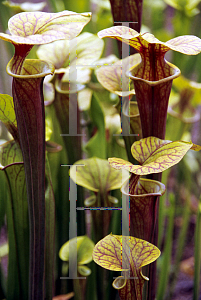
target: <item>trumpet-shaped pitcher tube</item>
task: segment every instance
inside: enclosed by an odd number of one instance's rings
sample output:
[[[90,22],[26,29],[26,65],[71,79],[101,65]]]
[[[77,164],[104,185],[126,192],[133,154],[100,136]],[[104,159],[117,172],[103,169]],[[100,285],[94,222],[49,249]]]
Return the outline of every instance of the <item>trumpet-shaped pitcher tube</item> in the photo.
[[[53,73],[54,69],[53,65],[40,60],[26,60],[19,75],[12,72],[12,60],[8,65],[7,70],[8,74],[13,76],[13,87],[12,85],[14,103],[18,127],[19,133],[19,140],[23,155],[24,165],[26,177],[27,192],[29,209],[30,227],[30,278],[29,285],[30,299],[44,299],[44,276],[45,268],[44,264],[45,244],[45,187],[45,126],[44,103],[42,90],[44,77],[49,74]]]

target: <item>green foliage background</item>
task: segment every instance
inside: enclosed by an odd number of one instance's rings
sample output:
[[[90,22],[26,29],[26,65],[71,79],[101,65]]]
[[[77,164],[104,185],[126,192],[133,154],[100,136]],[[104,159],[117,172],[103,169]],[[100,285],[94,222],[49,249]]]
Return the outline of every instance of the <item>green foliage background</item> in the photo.
[[[193,291],[189,297],[195,300],[199,299],[200,277],[200,257],[201,253],[200,236],[201,222],[200,216],[201,210],[200,206],[201,178],[200,168],[201,164],[200,153],[192,153],[170,171],[164,171],[162,182],[167,186],[167,192],[161,199],[160,204],[159,227],[159,244],[162,254],[158,261],[158,275],[159,273],[157,300],[168,299],[173,299],[174,291],[178,281],[184,276],[180,270],[182,260],[186,259],[188,255],[195,257],[194,266],[194,275],[185,274],[186,278],[192,283]],[[160,41],[166,41],[177,36],[191,34],[201,38],[201,5],[200,1],[164,0],[145,1],[143,5],[143,11],[142,32],[152,32]],[[51,153],[48,154],[55,196],[56,208],[56,230],[55,287],[56,295],[70,293],[73,289],[73,283],[69,280],[60,280],[61,275],[65,272],[65,265],[58,257],[59,249],[69,238],[69,203],[68,199],[69,183],[69,177],[68,170],[59,166],[69,160],[64,150],[55,154]],[[113,145],[114,141],[108,142],[105,136],[105,126],[104,122],[105,108],[105,102],[111,102],[115,96],[105,92],[95,92],[93,96],[90,109],[82,114],[83,120],[90,120],[87,130],[89,139],[94,130],[99,129],[95,142],[91,141],[87,144],[88,140],[83,140],[83,145],[88,152],[83,152],[85,157],[97,156],[106,159],[111,156],[118,156],[126,159],[126,149]],[[48,0],[44,11],[58,12],[65,9],[77,12],[83,12],[92,11],[92,20],[83,30],[96,34],[99,31],[113,25],[109,1],[86,0],[82,1],[78,0],[69,1],[55,0]],[[92,261],[89,266],[93,273],[87,278],[86,289],[86,300],[93,300],[100,299],[101,289],[105,288],[104,299],[118,299],[116,293],[111,284],[116,273],[108,272],[105,276]],[[191,57],[170,51],[167,56],[167,60],[179,67],[183,76],[192,81],[201,82],[201,55]],[[167,123],[167,137],[172,140],[181,139],[191,140],[197,144],[201,145],[200,121],[188,127],[180,121],[168,116]],[[11,79],[5,72],[6,66],[15,51],[11,45],[0,40],[0,92],[11,95]],[[51,108],[46,108],[46,118],[52,120],[52,131],[51,140],[65,147],[60,134],[59,125],[54,112]],[[4,231],[6,224],[4,215],[7,196],[6,183],[1,173],[0,175],[0,223]],[[0,1],[0,32],[6,32],[8,19],[17,12],[3,5],[3,1]],[[79,211],[77,217],[78,235],[90,234],[92,239],[94,232],[90,233],[88,221],[89,215]],[[116,234],[121,234],[121,211],[113,211],[109,230]],[[112,54],[118,55],[116,41],[106,39],[103,57]],[[2,254],[1,267],[1,299],[5,299],[6,261]],[[78,190],[78,194],[83,194],[78,200],[79,206],[83,206],[83,199],[91,195],[89,191]],[[10,136],[2,123],[0,128],[1,140],[9,140]],[[173,84],[173,90],[170,101],[180,98],[178,86]],[[198,94],[192,105],[200,113],[201,96]],[[120,200],[118,206],[121,206],[121,194],[119,190],[115,190],[111,194]],[[29,53],[29,58],[36,58],[36,47]],[[107,284],[102,287],[101,280],[102,275],[108,278]],[[97,85],[97,77],[93,74],[92,83]],[[4,244],[6,238],[6,234],[1,239]],[[79,294],[77,299],[84,299]],[[97,147],[98,142],[102,143]],[[191,229],[191,236],[188,235]],[[189,249],[188,253],[184,249]]]

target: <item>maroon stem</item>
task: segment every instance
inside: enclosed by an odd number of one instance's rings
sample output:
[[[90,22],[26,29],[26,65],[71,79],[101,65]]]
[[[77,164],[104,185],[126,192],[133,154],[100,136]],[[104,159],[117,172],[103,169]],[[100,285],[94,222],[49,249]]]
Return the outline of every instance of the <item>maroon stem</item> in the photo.
[[[150,136],[154,136],[164,140],[165,137],[166,123],[168,103],[170,93],[172,85],[172,80],[159,84],[155,86],[148,85],[147,83],[139,81],[135,81],[134,84],[136,92],[136,97],[140,114],[141,120],[142,131],[143,139]]]
[[[110,0],[112,13],[114,22],[114,25],[119,25],[128,26],[140,33],[142,17],[142,12],[143,0],[132,0],[134,1],[126,0]],[[118,46],[120,55],[122,52],[122,42],[118,41]],[[132,46],[130,49],[130,53],[131,55],[135,53],[136,53],[136,51]],[[120,56],[124,58],[122,55]]]
[[[167,112],[169,97],[172,85],[172,80],[180,75],[180,71],[177,67],[172,65],[165,60],[164,57],[166,50],[163,50],[162,45],[150,44],[145,47],[141,42],[141,47],[140,51],[142,59],[141,63],[134,67],[130,73],[132,80],[133,80],[136,93],[136,97],[140,115],[142,130],[142,137],[145,138],[151,136],[157,137],[161,139],[165,138]],[[148,276],[150,279],[148,285],[148,299],[150,300],[155,299],[156,292],[156,288],[155,284],[156,280],[156,261],[148,267]],[[159,198],[156,198],[155,213],[153,224],[153,238],[152,243],[157,246],[158,238],[158,214]],[[149,175],[149,178],[161,181],[161,174],[157,174]]]
[[[153,136],[161,139],[165,139],[166,122],[168,103],[173,79],[180,75],[180,70],[175,66],[167,62],[164,58],[165,52],[162,48],[161,45],[149,44],[149,47],[144,47],[140,50],[142,61],[138,65],[133,68],[129,74],[133,81],[136,94],[136,98],[140,115],[142,130],[142,137],[145,138],[151,136]]]
[[[29,280],[30,284],[29,293],[29,299],[38,300],[44,299],[44,277],[45,273],[44,269],[45,243],[45,124],[44,105],[42,89],[43,77],[37,78],[25,78],[13,78],[13,97],[19,133],[20,143],[23,155],[24,164],[26,179],[30,224],[30,273]]]
[[[146,181],[142,179],[138,179],[141,177],[138,175],[132,174],[130,180],[129,185],[129,189],[127,188],[125,189],[129,190],[130,198],[130,232],[132,236],[145,240],[151,243],[154,243],[154,235],[153,235],[156,223],[157,215],[157,201],[159,193],[157,192],[158,188],[158,183],[156,182]]]
[[[157,191],[157,187],[155,192],[153,190],[153,186],[152,188],[143,184],[143,181],[140,181],[138,175],[132,174],[130,180],[129,184],[130,204],[130,235],[147,241],[157,246],[158,238],[158,211],[159,197],[160,193],[164,193],[165,190],[164,185],[162,189],[159,194]],[[148,284],[147,295],[142,295],[145,297],[142,299],[155,299],[156,291],[156,263],[152,263],[145,268],[146,276],[148,276],[149,280]],[[157,181],[155,185],[157,186]]]
[[[172,85],[172,80],[164,82],[154,86],[152,86],[145,82],[135,80],[134,84],[136,92],[136,96],[141,119],[142,132],[143,138],[153,136],[163,139],[165,138],[166,124],[167,112],[169,97]],[[155,262],[148,266],[147,274],[149,278],[147,296],[147,300],[155,299],[156,293],[156,262]],[[156,197],[154,207],[155,205],[153,220],[153,234],[151,242],[157,246],[158,240],[158,217],[159,197]],[[161,173],[157,174],[154,174],[148,177],[155,180],[161,180]]]
[[[113,18],[115,22],[120,22],[118,23],[125,22],[130,22],[129,27],[139,32],[140,32],[142,17],[142,12],[143,0],[132,0],[134,1],[126,0],[110,0]],[[120,25],[122,24],[117,24]]]

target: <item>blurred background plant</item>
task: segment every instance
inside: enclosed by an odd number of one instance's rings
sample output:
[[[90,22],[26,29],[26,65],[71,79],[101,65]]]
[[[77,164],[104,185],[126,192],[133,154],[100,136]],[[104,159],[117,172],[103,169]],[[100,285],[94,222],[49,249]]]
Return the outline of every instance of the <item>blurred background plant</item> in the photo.
[[[162,181],[166,186],[167,192],[160,198],[159,231],[159,237],[158,246],[162,253],[157,265],[160,276],[158,283],[157,300],[167,299],[176,300],[199,299],[200,282],[201,228],[200,214],[201,176],[201,154],[193,151],[187,154],[182,162],[163,173]],[[78,105],[80,113],[81,139],[82,152],[77,156],[75,160],[90,158],[94,156],[103,159],[113,156],[127,159],[124,141],[120,135],[121,129],[121,124],[118,105],[119,99],[118,95],[105,89],[98,81],[96,75],[98,69],[102,66],[115,63],[120,59],[116,42],[111,39],[105,39],[102,58],[97,57],[96,61],[90,62],[90,77],[82,83],[85,89],[78,91]],[[167,121],[166,138],[172,140],[186,140],[201,145],[201,140],[200,130],[201,96],[200,88],[201,76],[201,55],[195,56],[185,56],[176,52],[168,51],[167,60],[180,68],[182,76],[174,81],[170,99],[169,115]],[[68,295],[76,284],[71,280],[60,280],[65,268],[65,264],[59,257],[59,250],[69,239],[69,168],[60,165],[70,164],[65,142],[65,137],[61,137],[60,121],[55,111],[54,105],[46,105],[46,115],[47,139],[49,143],[48,157],[51,171],[56,207],[56,248],[55,281],[55,295],[63,295],[63,299],[69,299]],[[185,0],[144,0],[143,5],[141,31],[153,33],[155,37],[164,42],[177,36],[191,34],[201,38],[201,5],[200,0],[195,1]],[[92,21],[82,30],[96,35],[98,31],[114,25],[109,0],[76,0],[72,1],[58,0],[24,2],[25,1],[0,1],[0,32],[6,32],[9,18],[18,12],[40,10],[50,12],[58,12],[66,9],[77,12],[92,11]],[[0,173],[0,213],[1,233],[0,244],[1,266],[1,276],[0,295],[1,299],[6,298],[7,259],[7,236],[5,212],[8,195],[4,174]],[[7,63],[12,57],[14,50],[11,45],[0,40],[0,92],[11,95],[11,79],[5,72]],[[100,299],[99,282],[93,274],[97,271],[93,260],[89,266],[91,270],[84,287],[85,299],[90,300]],[[87,234],[91,239],[92,215],[90,210],[79,210],[77,214],[77,231],[79,237]],[[121,210],[114,210],[111,215],[109,230],[114,234],[121,234]],[[112,287],[113,277],[118,276],[112,272],[108,272],[105,299],[119,299],[117,293]],[[50,90],[44,88],[45,97],[54,101],[54,93],[59,90],[54,77]],[[0,129],[1,144],[12,138],[2,123]],[[121,207],[121,193],[117,189],[110,192],[111,199],[119,199],[118,207]],[[79,200],[77,206],[84,206],[84,200],[91,196],[88,190],[84,189],[83,198]],[[28,57],[37,58],[37,47],[34,47]]]

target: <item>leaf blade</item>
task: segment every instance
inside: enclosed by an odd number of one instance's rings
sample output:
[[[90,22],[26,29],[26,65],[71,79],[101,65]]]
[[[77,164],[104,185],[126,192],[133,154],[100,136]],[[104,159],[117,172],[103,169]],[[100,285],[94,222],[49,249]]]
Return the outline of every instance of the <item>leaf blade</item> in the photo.
[[[10,141],[0,146],[0,164],[4,166],[3,170],[6,175],[10,196],[7,200],[6,207],[6,212],[9,231],[9,255],[8,278],[7,284],[8,288],[7,295],[8,298],[23,299],[28,299],[28,277],[29,272],[28,268],[29,264],[29,228],[28,211],[24,165],[22,162],[22,154],[18,144],[13,141]]]
[[[143,240],[139,239],[129,236],[119,236],[110,234],[96,244],[93,251],[93,259],[96,263],[102,267],[110,270],[119,271],[124,271],[124,278],[121,276],[115,279],[113,283],[113,287],[118,289],[119,293],[121,299],[125,299],[142,300],[142,293],[144,282],[147,278],[143,275],[141,271],[142,267],[156,260],[160,255],[160,250],[155,246]]]
[[[110,234],[96,244],[93,251],[93,259],[96,263],[105,268],[109,270],[120,271],[127,269],[122,269],[122,256],[124,253],[125,257],[126,263],[130,263],[132,268],[132,263],[135,262],[135,267],[140,268],[140,269],[144,266],[156,260],[160,255],[160,250],[155,246],[146,241],[133,237],[120,236],[116,235]],[[151,257],[150,254],[154,254]],[[130,262],[128,260],[130,256]]]
[[[168,41],[165,44],[172,50],[176,50],[174,51],[180,52],[184,54],[191,55],[196,55],[200,53],[201,49],[201,42],[200,38],[197,37],[192,35],[183,35],[185,36],[180,36],[172,39]]]
[[[0,120],[1,120],[12,135],[15,140],[19,141],[17,126],[16,116],[15,115],[13,99],[11,96],[4,94],[0,94]]]
[[[11,35],[1,33],[0,38],[1,38],[15,44],[29,44],[29,45],[50,43],[56,40],[63,39],[71,39],[79,34],[85,25],[90,21],[91,15],[90,13],[79,14],[69,11],[65,11],[57,13],[33,12],[23,12],[14,16],[9,20],[8,25]],[[77,26],[73,26],[72,23],[76,23]]]
[[[155,137],[149,137],[136,142],[132,146],[132,153],[135,159],[137,159],[142,165],[134,165],[127,161],[123,160],[119,158],[110,158],[108,159],[111,166],[117,169],[125,169],[135,174],[140,175],[145,175],[155,173],[159,173],[165,170],[178,163],[183,157],[187,152],[187,151],[191,149],[195,151],[201,151],[201,146],[193,144],[192,142],[177,141],[173,142],[159,139]]]

